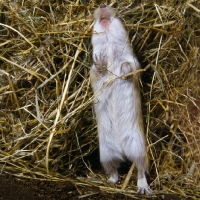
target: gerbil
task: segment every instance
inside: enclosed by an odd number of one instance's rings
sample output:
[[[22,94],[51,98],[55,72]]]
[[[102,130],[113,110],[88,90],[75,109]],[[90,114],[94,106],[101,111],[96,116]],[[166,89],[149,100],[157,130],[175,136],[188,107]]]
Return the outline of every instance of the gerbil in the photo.
[[[122,76],[140,69],[140,65],[131,48],[127,33],[122,23],[115,15],[113,9],[101,3],[100,7],[95,10],[94,16],[95,20],[92,37],[93,53],[93,64],[90,71],[91,84],[96,97],[95,99],[94,106],[97,122],[100,151],[100,161],[106,172],[106,173],[110,175],[109,181],[113,183],[118,183],[118,173],[117,169],[121,163],[127,159],[133,162],[137,168],[138,172],[138,180],[137,182],[138,192],[144,194],[151,194],[152,192],[147,183],[145,175],[146,167],[146,143],[143,128],[140,93],[138,87],[137,75],[130,75],[127,79]]]

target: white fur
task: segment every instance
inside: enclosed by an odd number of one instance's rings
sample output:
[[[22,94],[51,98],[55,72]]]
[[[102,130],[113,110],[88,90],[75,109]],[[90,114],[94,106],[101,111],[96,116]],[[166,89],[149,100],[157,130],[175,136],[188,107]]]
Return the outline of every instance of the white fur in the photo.
[[[138,189],[137,191],[139,192],[137,193],[146,194],[144,193],[148,194],[152,194],[152,190],[150,189],[148,185],[145,177],[144,177],[140,179],[139,178],[137,183]]]
[[[109,20],[102,23],[100,17],[101,8],[98,8],[95,12],[96,21],[94,25],[92,38],[93,52],[93,59],[94,63],[90,71],[91,82],[96,98],[94,105],[97,120],[100,151],[100,160],[105,170],[110,176],[109,181],[115,184],[118,180],[118,174],[117,169],[119,166],[120,162],[125,161],[127,159],[135,163],[138,170],[138,192],[150,194],[152,192],[149,188],[145,176],[146,164],[145,160],[146,154],[146,146],[143,128],[140,94],[138,89],[137,76],[135,75],[124,79],[119,77],[141,68],[140,65],[135,55],[133,54],[128,37],[123,25],[119,19],[113,15],[113,9],[106,7],[106,12],[108,15]]]

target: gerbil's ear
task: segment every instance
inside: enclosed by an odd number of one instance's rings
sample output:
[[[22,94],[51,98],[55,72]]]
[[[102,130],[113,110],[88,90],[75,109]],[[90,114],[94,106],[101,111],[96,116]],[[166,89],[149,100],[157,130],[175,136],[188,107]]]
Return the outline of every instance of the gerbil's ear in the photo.
[[[93,16],[95,20],[96,19],[100,16],[100,8],[98,7],[94,12]]]

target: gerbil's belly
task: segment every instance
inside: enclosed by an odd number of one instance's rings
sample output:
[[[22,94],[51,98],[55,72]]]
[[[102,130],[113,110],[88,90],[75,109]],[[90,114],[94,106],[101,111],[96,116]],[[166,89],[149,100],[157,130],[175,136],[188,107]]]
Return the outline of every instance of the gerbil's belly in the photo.
[[[135,90],[134,87],[133,83],[126,80],[116,79],[115,81],[106,84],[98,91],[98,95],[96,100],[95,103],[95,109],[97,116],[97,118],[102,116],[109,116],[109,118],[112,122],[117,132],[121,135],[124,131],[133,129],[134,123],[134,121],[138,112],[138,109],[140,109],[140,103],[138,95],[138,91]]]

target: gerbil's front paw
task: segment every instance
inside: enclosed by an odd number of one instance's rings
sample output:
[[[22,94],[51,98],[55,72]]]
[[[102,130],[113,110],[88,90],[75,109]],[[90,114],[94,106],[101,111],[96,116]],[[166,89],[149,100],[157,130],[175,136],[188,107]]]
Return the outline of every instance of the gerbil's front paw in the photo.
[[[153,192],[150,188],[147,183],[146,178],[140,178],[142,179],[138,179],[137,187],[138,186],[137,192],[141,194],[144,194],[151,195]]]
[[[103,56],[100,52],[99,56],[95,55],[94,66],[95,64],[96,69],[100,74],[104,74],[105,73],[107,69],[106,64],[107,64],[106,61],[105,56]]]
[[[122,62],[121,69],[120,73],[122,74],[120,74],[123,79],[130,80],[132,79],[132,74],[131,76],[132,69],[131,64],[128,62],[124,62],[123,64]]]

